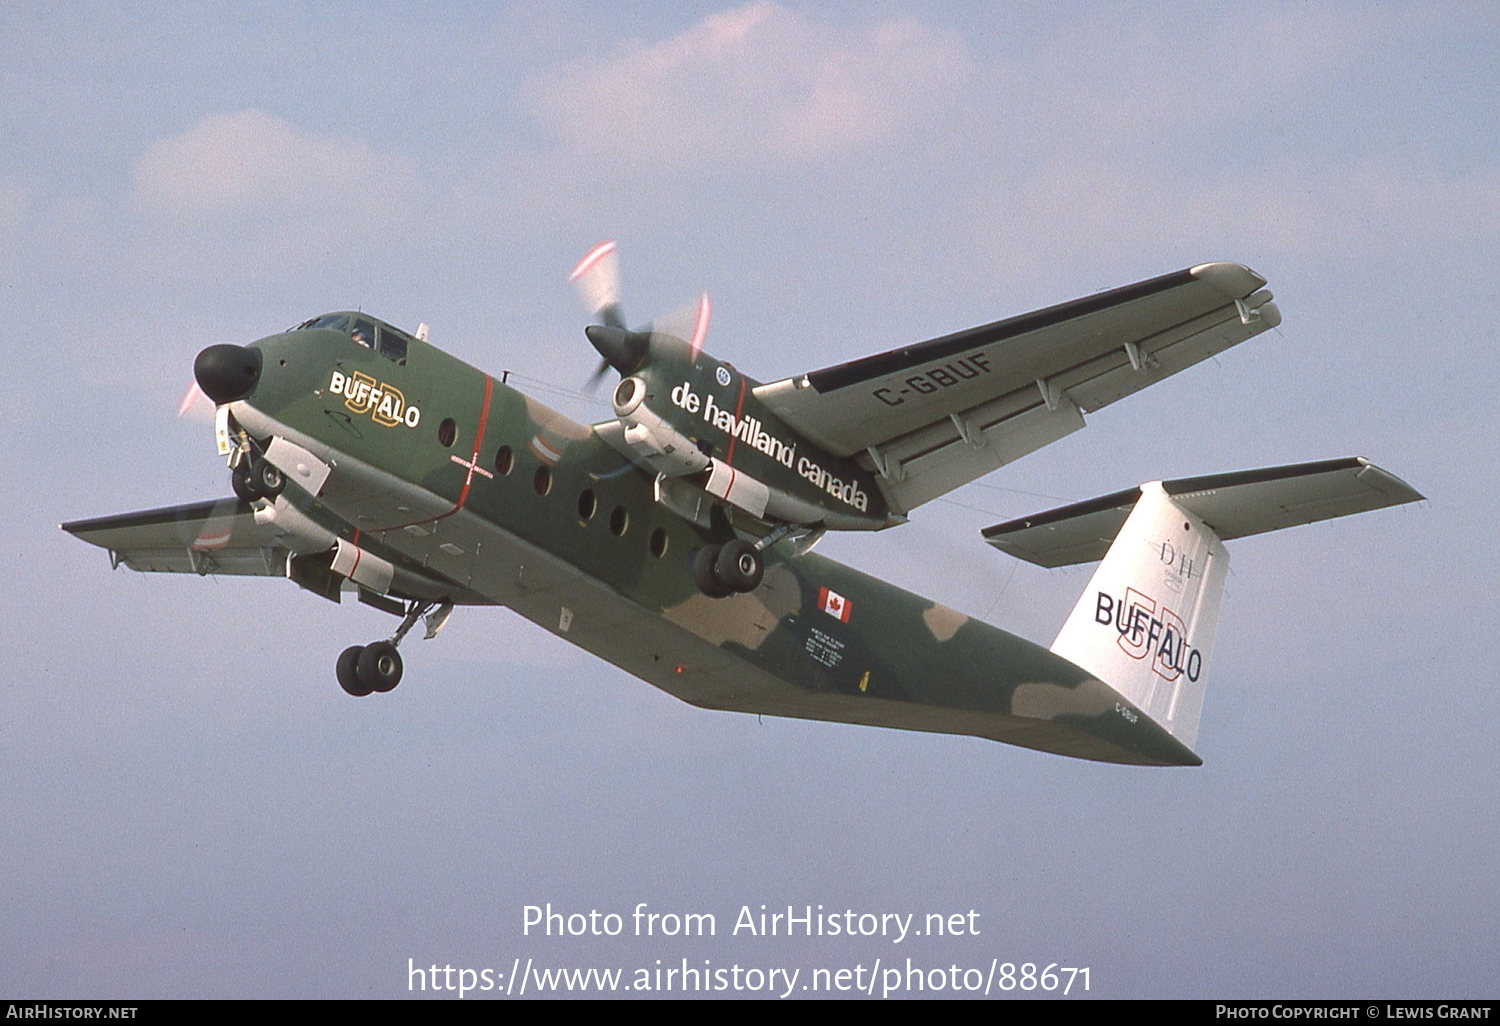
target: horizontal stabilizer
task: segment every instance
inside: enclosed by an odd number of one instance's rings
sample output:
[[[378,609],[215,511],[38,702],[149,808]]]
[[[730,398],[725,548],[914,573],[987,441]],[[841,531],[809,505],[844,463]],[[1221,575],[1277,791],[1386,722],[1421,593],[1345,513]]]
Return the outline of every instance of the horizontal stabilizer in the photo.
[[[1162,491],[1177,505],[1197,516],[1223,541],[1420,500],[1424,497],[1404,482],[1361,457],[1349,458],[1186,478],[1161,482]],[[1049,568],[1102,560],[1143,493],[1137,487],[989,527],[981,533],[990,544],[1015,557]]]

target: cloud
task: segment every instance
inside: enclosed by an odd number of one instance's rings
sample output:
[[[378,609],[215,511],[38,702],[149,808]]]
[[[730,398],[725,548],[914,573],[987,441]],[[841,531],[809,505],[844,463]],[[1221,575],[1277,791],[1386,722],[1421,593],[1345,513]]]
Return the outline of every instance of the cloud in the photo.
[[[131,203],[149,258],[157,265],[185,271],[207,264],[215,273],[233,269],[253,277],[279,269],[286,272],[333,253],[358,260],[361,249],[408,232],[420,200],[410,159],[377,151],[355,139],[303,130],[280,118],[254,109],[205,116],[181,134],[155,140],[135,163]]]
[[[300,131],[286,121],[257,110],[205,116],[184,133],[154,141],[136,164],[133,199],[140,211],[181,224],[276,208],[310,212],[316,209],[355,210],[397,192],[410,171],[402,159],[383,157],[356,140]]]
[[[711,15],[675,36],[656,43],[632,42],[610,57],[572,61],[530,81],[524,91],[527,107],[567,154],[671,169],[747,165],[752,167],[817,161],[846,154],[865,144],[884,141],[950,102],[973,64],[963,44],[911,18],[888,19],[854,32],[840,32],[773,3],[761,2]]]
[[[1443,252],[1455,245],[1491,250],[1500,232],[1500,169],[1482,169],[1466,175],[1450,175],[1435,167],[1412,169],[1404,156],[1400,165],[1375,159],[1313,171],[1277,163],[1260,169],[1221,168],[1216,174],[1190,179],[1134,166],[1128,161],[1056,160],[1030,173],[999,177],[977,190],[959,221],[971,238],[965,250],[1013,280],[1052,273],[1056,268],[1127,260],[1145,244],[1183,260],[1242,259],[1242,246],[1264,253],[1310,260],[1342,261],[1352,252],[1373,260],[1383,254],[1402,259],[1413,250]]]

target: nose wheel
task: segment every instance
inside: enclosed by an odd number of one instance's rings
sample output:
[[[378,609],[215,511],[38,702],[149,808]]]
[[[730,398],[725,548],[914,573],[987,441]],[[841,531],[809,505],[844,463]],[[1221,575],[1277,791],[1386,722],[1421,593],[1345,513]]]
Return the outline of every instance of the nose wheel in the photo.
[[[262,457],[258,456],[253,458],[241,459],[231,472],[231,484],[236,496],[248,502],[263,499],[274,500],[285,487],[285,478],[281,470]]]
[[[353,697],[364,697],[374,693],[385,693],[394,689],[401,681],[404,668],[398,645],[420,618],[427,616],[426,638],[434,638],[452,612],[452,603],[445,601],[440,605],[433,602],[413,601],[407,604],[406,614],[401,624],[389,639],[347,648],[339,655],[336,665],[336,676],[341,688]]]

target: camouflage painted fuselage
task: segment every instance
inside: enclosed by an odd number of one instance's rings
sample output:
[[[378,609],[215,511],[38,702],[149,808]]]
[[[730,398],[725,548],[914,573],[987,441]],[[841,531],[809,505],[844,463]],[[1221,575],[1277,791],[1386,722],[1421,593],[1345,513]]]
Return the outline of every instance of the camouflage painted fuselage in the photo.
[[[1108,687],[1047,649],[812,553],[795,557],[786,541],[767,551],[764,583],[752,593],[716,600],[698,592],[690,572],[691,555],[701,546],[734,537],[734,514],[719,506],[706,527],[691,523],[657,500],[655,476],[632,464],[596,433],[431,346],[412,340],[403,364],[385,358],[335,330],[301,330],[263,338],[264,371],[253,395],[230,406],[236,420],[257,437],[281,436],[304,447],[334,467],[317,498],[290,487],[286,495],[335,533],[399,565],[451,584],[454,601],[508,605],[535,623],[692,704],[704,707],[979,736],[1071,756],[1122,763],[1196,765],[1201,760]],[[742,443],[758,460],[775,457]]]

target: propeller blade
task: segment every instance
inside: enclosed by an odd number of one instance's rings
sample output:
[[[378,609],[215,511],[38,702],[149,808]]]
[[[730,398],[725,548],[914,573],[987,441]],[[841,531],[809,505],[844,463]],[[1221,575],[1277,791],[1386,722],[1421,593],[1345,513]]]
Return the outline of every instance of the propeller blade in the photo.
[[[694,361],[703,348],[712,314],[712,306],[709,294],[706,290],[701,295],[698,306],[698,311],[693,334],[689,342]]]
[[[584,387],[585,391],[591,394],[595,394],[601,381],[606,375],[611,366],[607,359],[602,359],[594,371],[586,381]]]
[[[203,396],[202,391],[196,380],[192,380],[180,403],[177,415],[182,418]]]
[[[682,306],[655,320],[650,327],[650,333],[653,339],[670,339],[688,346],[692,359],[696,360],[703,347],[711,318],[712,306],[709,294],[705,291],[695,302]]]
[[[568,278],[578,289],[590,311],[603,324],[609,327],[622,329],[626,327],[620,304],[619,267],[615,241],[607,241],[599,244],[589,251],[572,270]]]
[[[706,291],[697,301],[656,320],[643,330],[632,331],[627,328],[620,302],[619,269],[617,247],[615,241],[605,241],[591,248],[570,272],[569,279],[577,288],[598,322],[586,327],[586,336],[604,360],[585,385],[592,391],[611,366],[623,376],[635,373],[647,360],[656,345],[679,353],[684,346],[694,361],[702,350],[711,318],[712,304]]]

